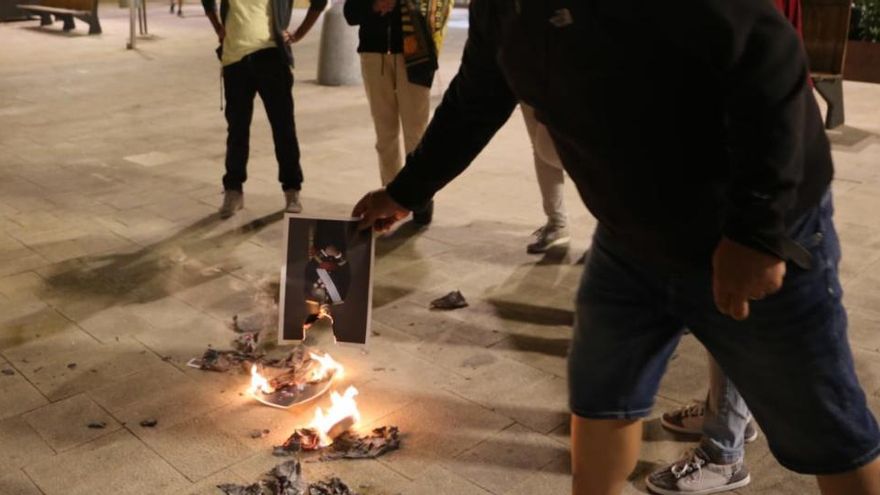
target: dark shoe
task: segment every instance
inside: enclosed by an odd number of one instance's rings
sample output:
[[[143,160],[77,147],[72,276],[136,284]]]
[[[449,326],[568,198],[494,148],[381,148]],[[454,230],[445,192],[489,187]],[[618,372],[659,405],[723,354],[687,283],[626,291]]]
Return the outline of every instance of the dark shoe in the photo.
[[[433,217],[434,203],[432,199],[423,209],[417,211],[413,211],[413,221],[416,225],[423,226],[428,226],[432,221]]]
[[[564,226],[559,226],[548,224],[536,230],[533,234],[535,241],[527,245],[527,254],[540,254],[545,253],[553,248],[569,245],[570,239],[570,235],[568,229]]]

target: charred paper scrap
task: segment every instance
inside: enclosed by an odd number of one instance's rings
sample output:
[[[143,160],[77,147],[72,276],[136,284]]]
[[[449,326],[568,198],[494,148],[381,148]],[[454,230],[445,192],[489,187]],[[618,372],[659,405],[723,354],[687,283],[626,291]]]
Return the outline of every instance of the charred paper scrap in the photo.
[[[399,430],[396,426],[375,428],[369,435],[359,435],[349,430],[344,431],[334,438],[333,444],[325,448],[321,448],[319,435],[316,430],[308,428],[297,429],[284,444],[275,448],[273,455],[283,456],[305,451],[321,451],[320,460],[353,459],[359,459],[376,458],[386,453],[400,448]]]
[[[303,477],[301,465],[298,461],[291,460],[278,465],[258,483],[247,485],[224,484],[217,487],[227,495],[357,495],[337,477],[311,484],[307,483]]]
[[[399,431],[396,426],[375,428],[369,435],[360,436],[350,431],[345,432],[335,439],[333,444],[322,453],[321,460],[331,460],[343,458],[354,459],[376,458],[400,447]]]
[[[187,364],[191,367],[204,370],[222,372],[228,371],[236,367],[240,367],[245,362],[250,361],[253,357],[247,354],[237,351],[220,351],[208,348],[201,358],[193,358]]]
[[[468,303],[460,291],[456,290],[440,298],[431,301],[430,305],[431,309],[447,310],[463,308],[468,306]]]

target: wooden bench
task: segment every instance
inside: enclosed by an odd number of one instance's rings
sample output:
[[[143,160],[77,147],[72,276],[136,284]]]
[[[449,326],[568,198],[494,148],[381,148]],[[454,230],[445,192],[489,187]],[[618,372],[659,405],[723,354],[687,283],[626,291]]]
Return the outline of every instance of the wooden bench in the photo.
[[[851,0],[802,0],[803,14],[803,35],[810,66],[811,76],[816,89],[828,105],[824,127],[831,129],[844,124],[843,72],[847,41],[849,32],[851,5]]]
[[[32,12],[40,16],[41,21],[40,26],[51,25],[53,21],[52,16],[63,21],[63,31],[69,31],[75,28],[74,18],[78,18],[89,24],[89,34],[98,34],[102,32],[97,14],[98,0],[41,0],[40,4],[21,4],[17,6],[22,11]]]

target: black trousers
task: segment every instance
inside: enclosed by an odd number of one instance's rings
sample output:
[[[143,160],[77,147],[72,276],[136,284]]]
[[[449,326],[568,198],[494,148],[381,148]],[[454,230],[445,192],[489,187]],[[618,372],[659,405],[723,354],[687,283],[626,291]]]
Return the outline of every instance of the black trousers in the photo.
[[[249,153],[249,140],[255,94],[260,94],[272,129],[276,158],[278,163],[278,178],[284,190],[300,189],[303,178],[300,162],[300,151],[297,138],[294,117],[294,105],[292,93],[293,76],[289,66],[277,48],[268,48],[246,56],[240,61],[223,68],[226,103],[225,115],[228,126],[228,132],[225,167],[227,171],[223,177],[224,190],[240,190],[247,177],[246,169]]]

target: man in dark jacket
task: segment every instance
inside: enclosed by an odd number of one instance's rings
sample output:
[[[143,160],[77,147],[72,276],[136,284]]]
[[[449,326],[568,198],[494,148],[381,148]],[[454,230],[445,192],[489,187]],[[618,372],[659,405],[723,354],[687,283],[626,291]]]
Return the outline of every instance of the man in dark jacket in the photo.
[[[263,101],[272,130],[279,171],[278,177],[284,193],[286,211],[296,213],[302,210],[299,193],[303,179],[294,118],[294,106],[292,94],[293,78],[291,71],[293,56],[289,45],[302,39],[311,28],[327,4],[327,0],[311,0],[307,16],[295,32],[288,32],[293,4],[292,0],[221,0],[219,18],[215,0],[202,0],[204,9],[218,36],[221,46],[218,52],[221,60],[226,102],[225,114],[228,125],[227,147],[225,164],[226,172],[223,178],[224,200],[219,213],[222,218],[227,218],[243,207],[243,183],[247,180],[246,168],[249,152],[249,134],[255,94],[259,94]]]
[[[471,3],[471,27],[461,66],[417,149],[388,188],[368,193],[353,210],[365,226],[384,230],[460,174],[506,121],[518,100],[530,105],[549,130],[564,165],[599,224],[578,294],[576,324],[569,360],[573,485],[574,494],[620,494],[639,455],[642,418],[649,414],[665,367],[685,326],[701,341],[741,392],[780,463],[794,471],[817,475],[823,494],[880,494],[880,432],[855,375],[837,271],[840,251],[831,216],[830,182],[832,174],[830,148],[807,78],[806,56],[793,28],[768,0],[690,0],[682,2],[621,2],[614,0],[480,0]],[[722,468],[696,460],[672,475],[727,475]]]

